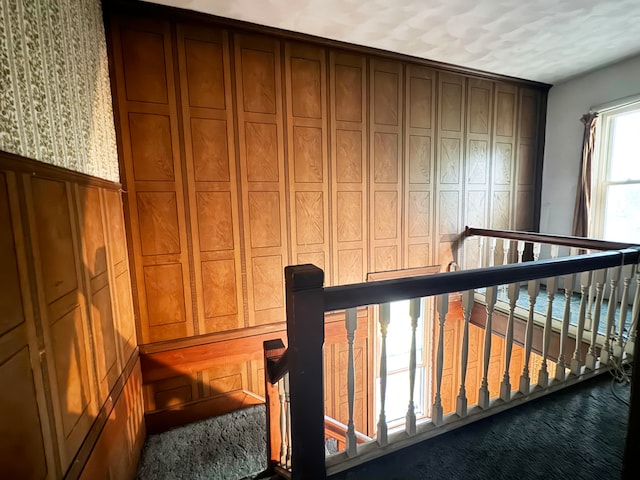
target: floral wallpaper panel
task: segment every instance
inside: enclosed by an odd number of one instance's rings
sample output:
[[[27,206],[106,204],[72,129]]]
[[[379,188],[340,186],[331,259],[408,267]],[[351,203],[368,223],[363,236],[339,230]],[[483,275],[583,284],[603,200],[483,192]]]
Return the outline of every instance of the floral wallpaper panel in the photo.
[[[105,36],[100,0],[0,0],[0,149],[76,171],[118,182],[119,176]]]

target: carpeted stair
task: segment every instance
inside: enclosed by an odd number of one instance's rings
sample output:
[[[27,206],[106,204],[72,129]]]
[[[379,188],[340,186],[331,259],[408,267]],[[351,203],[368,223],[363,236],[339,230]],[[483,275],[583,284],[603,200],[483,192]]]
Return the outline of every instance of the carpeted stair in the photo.
[[[160,434],[150,435],[146,439],[138,469],[137,479],[142,480],[235,480],[252,478],[266,469],[266,429],[264,405],[258,405],[224,415],[176,428]]]

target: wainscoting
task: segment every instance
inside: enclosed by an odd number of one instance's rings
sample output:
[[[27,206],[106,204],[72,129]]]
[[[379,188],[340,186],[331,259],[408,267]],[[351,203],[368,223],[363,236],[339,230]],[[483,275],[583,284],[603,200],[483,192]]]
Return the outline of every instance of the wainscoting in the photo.
[[[0,151],[0,370],[0,383],[4,386],[0,394],[0,478],[78,478],[88,458],[101,478],[126,478],[135,468],[144,436],[141,385],[120,185],[5,153]]]

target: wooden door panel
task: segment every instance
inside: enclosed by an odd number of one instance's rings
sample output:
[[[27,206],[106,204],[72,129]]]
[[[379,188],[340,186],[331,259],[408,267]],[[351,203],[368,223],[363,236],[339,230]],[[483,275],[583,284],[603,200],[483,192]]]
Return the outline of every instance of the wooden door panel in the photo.
[[[290,231],[291,239],[292,261],[297,264],[313,259],[318,267],[325,269],[325,279],[332,279],[329,245],[330,240],[329,223],[329,172],[327,118],[327,51],[323,48],[303,44],[287,42],[285,46],[285,65],[287,117],[287,140],[290,159],[289,164]]]
[[[243,227],[245,242],[248,319],[248,326],[285,321],[283,267],[289,263],[287,221],[286,186],[282,100],[280,42],[270,38],[239,35],[234,36],[235,47],[234,58],[236,77],[241,196],[243,208]]]
[[[325,277],[325,284],[345,284],[361,282],[365,280],[369,262],[368,247],[368,222],[367,215],[369,200],[368,196],[367,147],[366,141],[367,81],[366,60],[363,55],[352,55],[331,51],[329,61],[330,109],[331,181],[332,206],[330,214],[332,229],[332,277]]]
[[[179,23],[177,27],[177,42],[182,108],[182,113],[186,160],[187,185],[191,222],[191,244],[194,263],[196,304],[199,330],[201,334],[237,329],[245,326],[241,256],[239,201],[237,181],[231,74],[231,55],[227,31]],[[265,170],[277,172],[277,154]],[[269,133],[261,130],[256,134],[263,140],[269,137]],[[269,154],[261,150],[254,155],[264,154],[266,159]]]
[[[434,134],[436,71],[409,64],[406,68],[405,128],[404,147],[404,213],[405,217],[403,237],[405,253],[403,267],[408,268],[433,265],[432,250],[432,225],[434,218],[432,201],[433,197],[434,159]]]
[[[187,236],[187,221],[184,200],[178,117],[173,64],[173,47],[169,23],[159,21],[124,19],[114,17],[112,26],[114,61],[123,156],[121,169],[123,182],[128,193],[126,197],[131,229],[130,233],[134,268],[141,343],[175,339],[199,333],[199,325],[194,321]],[[170,278],[158,279],[160,272],[166,272]]]
[[[533,230],[535,225],[534,212],[534,194],[538,176],[538,165],[536,159],[536,150],[538,141],[539,108],[540,94],[537,90],[523,88],[519,90],[519,117],[516,155],[515,216],[515,229],[527,231]]]
[[[370,202],[369,228],[370,236],[370,270],[376,272],[395,270],[402,266],[402,202],[403,180],[402,157],[402,101],[403,67],[400,63],[371,59],[369,79],[371,95],[370,104],[370,140],[369,144],[371,168],[369,174]]]
[[[465,177],[465,191],[464,224],[471,226],[475,225],[488,226],[489,205],[488,198],[490,187],[491,135],[493,127],[493,104],[494,84],[490,81],[478,79],[469,79],[467,86],[468,107],[466,112],[467,118]],[[477,268],[480,264],[478,238],[465,239],[464,260],[464,268]]]
[[[500,229],[508,229],[513,227],[513,209],[515,165],[515,145],[517,127],[516,123],[517,119],[516,113],[517,105],[517,87],[496,82],[495,88],[494,109],[495,113],[494,125],[492,179],[490,205],[491,216],[490,221],[491,228]]]
[[[464,226],[462,222],[463,192],[464,174],[463,165],[465,154],[464,136],[466,101],[466,80],[464,76],[446,73],[439,73],[438,78],[439,89],[438,110],[439,119],[437,133],[436,183],[437,199],[434,199],[436,215],[435,225],[437,250],[435,259],[437,264],[445,266],[452,261],[459,262],[458,251],[454,243]]]

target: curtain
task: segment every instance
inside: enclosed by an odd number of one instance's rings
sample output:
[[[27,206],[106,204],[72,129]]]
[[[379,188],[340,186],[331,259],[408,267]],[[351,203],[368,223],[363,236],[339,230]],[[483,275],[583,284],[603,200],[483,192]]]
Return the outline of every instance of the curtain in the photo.
[[[598,114],[590,112],[582,116],[581,121],[584,125],[583,144],[580,172],[577,188],[572,231],[573,236],[585,237],[588,235],[589,221],[589,215],[591,200],[591,172],[594,150],[596,127]]]

